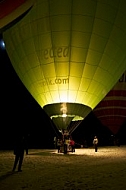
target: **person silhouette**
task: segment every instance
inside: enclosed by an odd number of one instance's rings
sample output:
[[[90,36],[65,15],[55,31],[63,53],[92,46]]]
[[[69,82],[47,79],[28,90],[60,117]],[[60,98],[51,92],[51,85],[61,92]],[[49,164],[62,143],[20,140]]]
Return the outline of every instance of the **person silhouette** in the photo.
[[[57,139],[57,145],[58,153],[60,153],[61,144],[61,140],[59,139]]]
[[[72,150],[70,151],[75,152],[75,142],[71,137],[70,141],[70,145]]]
[[[25,140],[24,136],[19,136],[16,141],[15,143],[14,152],[15,158],[13,167],[12,171],[16,171],[15,170],[17,166],[18,163],[18,172],[19,172],[23,171],[21,169],[24,157],[25,144]]]
[[[98,146],[98,139],[96,135],[93,140],[93,144],[95,149],[95,152],[97,152]]]

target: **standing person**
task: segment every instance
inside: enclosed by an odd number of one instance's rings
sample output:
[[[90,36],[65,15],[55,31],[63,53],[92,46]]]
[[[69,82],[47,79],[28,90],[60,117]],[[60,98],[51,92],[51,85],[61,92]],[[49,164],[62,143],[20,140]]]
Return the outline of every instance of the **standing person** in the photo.
[[[57,144],[58,154],[60,152],[61,142],[61,140],[59,139],[57,140]]]
[[[56,149],[57,142],[57,138],[55,136],[54,138],[54,148]]]
[[[97,152],[98,146],[98,139],[96,135],[93,140],[93,144],[95,148],[95,152]]]
[[[75,152],[75,142],[71,137],[70,141],[70,145],[72,150],[70,151]]]
[[[13,170],[11,171],[15,171],[15,170],[17,166],[18,163],[18,172],[19,172],[23,171],[21,169],[24,157],[25,144],[25,140],[24,136],[20,136],[19,138],[18,136],[17,142],[16,140],[14,151],[15,159],[13,167]]]
[[[69,134],[67,130],[65,130],[63,134],[63,138],[64,150],[64,154],[68,154],[67,153],[68,149],[67,151],[68,145]]]

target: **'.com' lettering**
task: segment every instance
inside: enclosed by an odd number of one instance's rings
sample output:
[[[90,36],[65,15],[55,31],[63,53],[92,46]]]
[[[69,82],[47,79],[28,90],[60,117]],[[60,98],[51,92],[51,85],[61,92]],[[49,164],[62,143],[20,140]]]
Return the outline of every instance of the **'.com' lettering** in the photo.
[[[62,78],[56,78],[55,80],[49,79],[45,79],[47,80],[42,81],[42,85],[44,86],[49,85],[62,84],[68,84],[69,82],[69,78],[60,79]]]

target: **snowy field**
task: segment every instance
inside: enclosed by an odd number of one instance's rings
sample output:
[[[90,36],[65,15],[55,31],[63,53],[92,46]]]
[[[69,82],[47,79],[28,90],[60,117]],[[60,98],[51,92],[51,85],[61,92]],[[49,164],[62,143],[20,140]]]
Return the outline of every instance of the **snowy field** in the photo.
[[[119,147],[113,146],[111,147],[99,147],[98,151],[96,154],[93,148],[86,148],[76,149],[75,153],[72,153],[65,155],[61,153],[57,154],[57,150],[53,150],[35,149],[37,150],[30,149],[29,154],[24,156],[24,161],[22,167],[23,172],[11,172],[13,166],[14,158],[13,151],[0,151],[0,190],[100,190],[126,190],[126,146],[121,146]]]

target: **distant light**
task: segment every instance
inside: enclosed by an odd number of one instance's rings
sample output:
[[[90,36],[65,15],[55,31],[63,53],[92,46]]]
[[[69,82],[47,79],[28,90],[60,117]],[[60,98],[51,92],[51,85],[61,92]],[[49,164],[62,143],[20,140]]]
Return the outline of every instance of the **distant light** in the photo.
[[[0,47],[1,49],[5,49],[5,44],[3,40],[1,38],[0,43]]]

